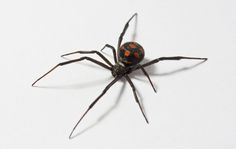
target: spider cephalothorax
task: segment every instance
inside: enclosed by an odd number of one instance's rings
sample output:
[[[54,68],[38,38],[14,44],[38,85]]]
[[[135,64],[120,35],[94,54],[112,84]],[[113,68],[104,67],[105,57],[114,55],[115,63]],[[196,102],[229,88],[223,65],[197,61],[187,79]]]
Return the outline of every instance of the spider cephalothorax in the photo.
[[[118,63],[113,66],[111,71],[113,76],[114,77],[127,73],[128,69],[120,64]]]
[[[144,67],[147,67],[160,61],[169,60],[170,60],[193,59],[206,61],[207,59],[208,58],[188,57],[179,56],[167,57],[160,57],[143,64],[140,64],[144,57],[144,50],[142,46],[136,42],[128,42],[124,43],[121,47],[122,40],[125,33],[129,25],[129,23],[134,17],[138,17],[136,12],[128,21],[125,25],[125,26],[119,37],[118,42],[118,46],[117,51],[116,53],[116,49],[112,46],[108,44],[105,45],[102,49],[106,48],[110,48],[113,52],[114,64],[111,63],[103,54],[98,51],[78,51],[62,55],[62,57],[65,56],[77,53],[84,54],[96,54],[103,60],[102,62],[87,56],[84,56],[80,58],[66,61],[58,64],[51,69],[46,73],[36,80],[32,85],[33,86],[41,79],[58,67],[77,62],[85,60],[87,60],[102,67],[107,70],[111,71],[112,75],[114,78],[105,88],[99,96],[90,104],[88,108],[76,124],[70,134],[69,138],[72,138],[72,135],[74,131],[77,126],[88,112],[107,91],[110,87],[123,77],[126,79],[132,89],[136,103],[137,103],[147,123],[148,123],[148,120],[139,101],[136,91],[136,89],[134,85],[129,76],[130,73],[137,70],[141,70],[148,79],[154,91],[156,92],[156,91],[150,78]]]

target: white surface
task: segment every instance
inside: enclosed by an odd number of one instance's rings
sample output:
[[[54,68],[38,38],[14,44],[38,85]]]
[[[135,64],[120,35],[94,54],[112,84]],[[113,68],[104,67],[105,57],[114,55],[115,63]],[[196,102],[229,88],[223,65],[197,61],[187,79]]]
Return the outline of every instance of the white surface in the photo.
[[[236,100],[236,62],[235,58],[236,52],[236,2],[232,0],[200,0],[196,1],[188,0],[151,0],[121,0],[117,1],[107,0],[94,1],[52,0],[31,1],[27,0],[0,1],[0,24],[1,74],[0,81],[1,85],[0,104],[0,148],[4,149],[25,148],[23,149],[62,148],[91,148],[116,149],[121,148],[176,149],[231,149],[236,148]],[[79,49],[86,50],[99,50],[104,44],[109,43],[116,47],[119,34],[122,30],[125,23],[135,11],[139,13],[138,20],[137,41],[145,48],[147,61],[162,56],[171,56],[178,55],[204,57],[208,57],[210,60],[192,69],[182,71],[168,75],[169,72],[191,66],[198,62],[188,60],[160,63],[148,69],[153,81],[158,88],[158,94],[154,93],[145,77],[140,73],[132,77],[142,98],[150,124],[146,124],[135,102],[130,88],[127,83],[122,91],[122,81],[113,86],[82,122],[76,132],[79,132],[90,126],[112,107],[116,99],[121,102],[101,121],[74,139],[69,140],[68,136],[72,128],[87,107],[99,94],[102,90],[112,79],[110,73],[88,62],[64,67],[56,70],[37,84],[43,88],[31,88],[31,83],[50,68],[59,62],[64,61],[59,55]],[[126,35],[124,41],[130,40],[134,26],[132,22]],[[106,56],[112,56],[108,50]]]

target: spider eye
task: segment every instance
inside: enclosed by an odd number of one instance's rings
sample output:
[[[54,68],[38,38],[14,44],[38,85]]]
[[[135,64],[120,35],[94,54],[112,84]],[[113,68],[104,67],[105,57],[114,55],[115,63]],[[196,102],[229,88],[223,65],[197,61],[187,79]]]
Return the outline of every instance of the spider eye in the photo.
[[[132,66],[137,64],[141,62],[144,57],[144,51],[143,47],[139,44],[135,42],[126,42],[128,43],[124,43],[118,50],[118,57],[119,61],[123,63],[124,65],[128,66]]]

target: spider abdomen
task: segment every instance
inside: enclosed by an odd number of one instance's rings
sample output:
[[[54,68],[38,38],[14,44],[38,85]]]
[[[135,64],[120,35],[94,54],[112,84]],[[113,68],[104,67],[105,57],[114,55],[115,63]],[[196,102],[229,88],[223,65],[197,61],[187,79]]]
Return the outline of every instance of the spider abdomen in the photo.
[[[124,65],[129,66],[135,65],[142,61],[142,60],[144,57],[144,50],[142,46],[136,42],[127,42],[123,44],[118,50],[118,57],[119,61],[123,63]]]

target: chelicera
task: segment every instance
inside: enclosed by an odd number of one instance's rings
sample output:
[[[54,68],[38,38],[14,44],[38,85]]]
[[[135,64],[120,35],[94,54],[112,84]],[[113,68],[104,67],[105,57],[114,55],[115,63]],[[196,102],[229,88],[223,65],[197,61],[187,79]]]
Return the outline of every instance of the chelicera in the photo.
[[[78,53],[81,54],[96,54],[104,61],[99,61],[90,57],[86,56],[81,57],[81,58],[70,60],[63,62],[60,63],[55,66],[46,73],[39,78],[34,82],[33,82],[32,86],[35,86],[36,83],[55,69],[60,66],[62,66],[85,60],[87,60],[102,67],[107,70],[111,71],[111,73],[114,78],[105,88],[99,96],[90,104],[88,108],[85,112],[81,117],[72,130],[68,138],[72,138],[72,135],[74,131],[78,125],[82,120],[84,117],[109,89],[114,84],[123,77],[126,79],[132,89],[133,94],[134,98],[140,109],[142,114],[144,117],[146,122],[149,123],[138,98],[135,87],[129,76],[129,74],[133,72],[133,71],[140,70],[142,71],[149,81],[154,91],[156,92],[156,90],[148,74],[145,69],[145,67],[147,67],[158,62],[168,60],[177,60],[186,59],[199,60],[206,61],[207,59],[208,58],[190,57],[179,56],[167,57],[163,57],[157,58],[148,62],[141,64],[140,63],[143,59],[145,55],[144,50],[142,46],[136,42],[127,42],[121,45],[122,41],[130,22],[133,18],[137,17],[137,13],[135,13],[127,22],[124,27],[123,30],[120,35],[118,40],[117,53],[115,48],[111,45],[107,44],[101,49],[101,51],[105,48],[109,48],[113,51],[114,64],[111,63],[103,54],[98,51],[77,51],[70,53],[69,53],[62,55],[62,57]]]

